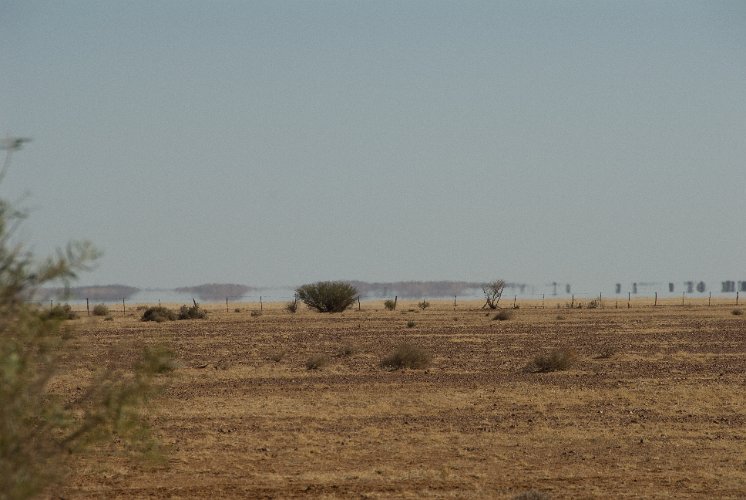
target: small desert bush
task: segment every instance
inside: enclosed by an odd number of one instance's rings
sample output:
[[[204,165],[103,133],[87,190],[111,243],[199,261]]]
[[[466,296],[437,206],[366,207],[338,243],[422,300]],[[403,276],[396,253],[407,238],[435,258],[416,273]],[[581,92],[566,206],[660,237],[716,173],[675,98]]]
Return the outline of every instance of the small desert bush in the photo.
[[[42,318],[49,320],[73,320],[78,318],[77,312],[74,312],[69,304],[59,305],[59,304],[54,306],[49,310],[42,314]]]
[[[573,350],[561,348],[552,350],[549,354],[536,356],[533,362],[537,372],[545,372],[562,371],[571,367],[575,363],[577,356]]]
[[[240,313],[241,311],[241,309],[239,308],[235,308],[234,311],[236,313]]]
[[[337,352],[338,357],[348,357],[354,355],[357,351],[358,353],[358,348],[355,346],[351,344],[345,344],[341,346]]]
[[[424,300],[419,303],[418,302],[418,307],[423,311],[429,307],[430,307],[430,303],[428,301]]]
[[[298,304],[297,300],[292,302],[288,302],[285,307],[286,310],[291,313],[296,313],[298,308]]]
[[[739,309],[736,308],[731,311],[731,314],[737,316],[743,315],[743,310]]]
[[[306,362],[305,366],[307,370],[316,370],[321,369],[327,365],[330,359],[325,355],[321,354],[317,354],[311,356]]]
[[[104,321],[112,321],[114,320],[113,316],[109,315],[107,315],[104,319]]]
[[[596,299],[595,299],[588,302],[586,307],[589,309],[595,309],[600,308],[600,302]]]
[[[416,322],[411,320],[409,321],[406,323],[407,328],[412,328],[416,326]]]
[[[381,367],[394,370],[407,368],[414,369],[421,369],[426,368],[430,365],[431,357],[429,353],[420,347],[410,344],[401,344],[389,355],[383,358],[380,364]]]
[[[303,285],[296,290],[298,298],[306,304],[309,308],[314,309],[320,312],[343,312],[355,302],[358,296],[358,292],[356,288],[348,283],[340,281],[326,281]]]
[[[105,316],[109,315],[109,309],[104,303],[95,305],[92,312],[94,316]]]
[[[252,310],[250,314],[251,317],[258,317],[262,316],[262,311],[258,310]]]
[[[156,322],[173,321],[177,319],[177,314],[172,310],[162,306],[154,306],[146,309],[142,314],[141,321],[154,321]]]
[[[514,315],[514,311],[512,310],[506,309],[502,309],[493,317],[493,321],[504,321],[512,319]]]
[[[191,306],[182,305],[179,312],[178,317],[179,320],[200,319],[205,319],[207,316],[207,312],[203,310],[196,304]]]
[[[384,305],[385,309],[391,311],[395,310],[396,306],[396,302],[393,300],[392,300],[389,299],[384,301]]]

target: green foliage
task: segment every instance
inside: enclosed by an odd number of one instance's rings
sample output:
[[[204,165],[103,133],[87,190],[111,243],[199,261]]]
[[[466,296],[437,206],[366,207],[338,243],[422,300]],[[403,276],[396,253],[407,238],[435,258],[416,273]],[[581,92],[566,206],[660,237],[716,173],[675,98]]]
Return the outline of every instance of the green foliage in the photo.
[[[146,309],[142,314],[141,321],[154,321],[156,322],[173,321],[177,319],[178,315],[172,310],[162,306],[154,306]]]
[[[381,367],[394,370],[406,368],[415,369],[421,369],[426,368],[430,365],[431,357],[429,353],[420,347],[410,344],[405,343],[400,345],[389,355],[382,359],[380,363]]]
[[[177,318],[178,320],[201,319],[205,319],[207,316],[207,312],[203,310],[196,303],[192,306],[182,305],[178,314]]]
[[[384,301],[384,305],[385,309],[391,311],[395,310],[396,306],[396,302],[393,300],[389,299]]]
[[[314,309],[320,312],[342,312],[352,305],[355,301],[358,295],[357,289],[348,283],[340,281],[324,281],[311,284],[307,284],[300,287],[296,290],[298,298],[306,304],[309,308]]]
[[[108,307],[104,304],[99,304],[95,305],[92,312],[94,316],[108,316],[110,312]]]
[[[10,245],[14,229],[25,215],[0,199],[0,499],[24,499],[40,495],[48,485],[63,478],[67,460],[90,445],[115,438],[141,451],[151,450],[153,446],[140,414],[140,408],[157,390],[154,377],[171,368],[171,354],[161,349],[147,349],[132,370],[126,372],[103,369],[93,377],[93,381],[75,398],[63,397],[50,391],[50,381],[60,373],[62,362],[75,363],[78,350],[68,347],[67,342],[73,336],[68,329],[61,331],[61,322],[70,316],[70,310],[62,305],[59,310],[41,311],[27,303],[43,285],[60,281],[66,285],[76,277],[76,273],[87,268],[99,254],[89,243],[73,243],[40,263],[21,245]]]

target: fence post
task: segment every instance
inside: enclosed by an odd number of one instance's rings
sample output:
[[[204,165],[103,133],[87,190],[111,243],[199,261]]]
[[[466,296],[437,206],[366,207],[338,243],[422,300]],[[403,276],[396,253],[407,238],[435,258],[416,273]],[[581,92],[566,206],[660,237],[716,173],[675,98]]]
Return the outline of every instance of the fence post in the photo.
[[[571,297],[571,309],[574,308],[574,294],[572,294]]]
[[[517,296],[516,294],[514,297],[514,303],[513,308],[515,309],[516,306]]]
[[[457,306],[457,297],[458,296],[454,295],[454,310]]]
[[[738,306],[739,302],[739,291],[737,291],[736,296],[736,306]]]
[[[125,298],[122,298],[123,310],[123,316],[127,315],[126,314],[126,311]]]
[[[397,305],[398,299],[398,295],[395,296],[394,305],[394,310],[395,310]],[[359,297],[358,298],[359,300]]]
[[[90,299],[86,298],[86,302],[87,316],[90,316],[90,313],[89,300]]]
[[[631,292],[628,292],[628,309],[631,308]]]
[[[712,306],[711,305],[712,292],[710,291],[709,293],[708,306]]]
[[[545,307],[545,295],[543,292],[542,297],[542,309],[546,308]]]
[[[603,308],[602,301],[602,295],[603,294],[599,293],[599,308]]]
[[[685,304],[685,293],[687,292],[682,292],[682,306],[686,305]]]
[[[361,309],[360,296],[357,297],[358,307],[358,311],[361,311]]]
[[[654,308],[656,306],[657,306],[658,299],[658,295],[656,291],[655,294]]]
[[[263,311],[263,302],[261,294],[260,297],[260,311]]]
[[[229,311],[228,302],[228,298],[227,296],[225,300],[226,306],[226,313],[230,312]]]

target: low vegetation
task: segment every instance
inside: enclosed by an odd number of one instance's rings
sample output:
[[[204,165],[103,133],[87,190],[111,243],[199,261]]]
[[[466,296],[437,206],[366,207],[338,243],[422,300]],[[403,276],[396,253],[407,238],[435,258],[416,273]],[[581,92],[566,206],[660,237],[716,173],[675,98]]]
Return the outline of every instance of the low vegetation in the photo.
[[[69,304],[65,304],[61,305],[59,304],[54,306],[48,310],[42,313],[42,318],[49,320],[73,320],[79,317],[77,313],[73,310]]]
[[[195,302],[193,306],[182,305],[179,311],[177,318],[179,320],[201,319],[205,319],[207,316],[207,312],[201,309],[197,303]]]
[[[430,303],[426,300],[423,299],[418,305],[419,308],[424,311],[426,309],[430,307]]]
[[[412,320],[409,320],[406,324],[407,328],[412,328],[416,326],[416,322]]]
[[[105,304],[101,303],[94,306],[92,313],[95,316],[108,316],[110,313],[109,309]]]
[[[166,307],[162,306],[153,306],[146,309],[143,313],[141,317],[141,321],[152,321],[160,323],[166,321],[175,321],[178,317],[176,312]]]
[[[741,309],[736,308],[731,311],[732,315],[739,316],[743,315],[743,310]]]
[[[348,283],[340,281],[323,281],[301,286],[296,291],[298,298],[310,308],[322,312],[335,313],[342,312],[351,306],[356,300],[358,296],[358,290]]]
[[[485,303],[483,308],[488,307],[491,309],[497,309],[500,300],[505,287],[505,282],[502,280],[497,280],[483,285],[482,288],[485,298]]]
[[[387,356],[381,360],[380,366],[387,369],[394,370],[407,368],[412,369],[423,369],[428,367],[431,362],[431,354],[422,348],[412,344],[405,343],[398,346]]]
[[[533,361],[535,371],[544,373],[549,372],[568,370],[575,362],[577,357],[573,350],[564,348],[559,348],[551,351],[547,354],[536,356]]]
[[[514,311],[509,309],[503,309],[496,313],[495,315],[492,319],[495,321],[506,321],[512,319],[514,316]]]
[[[387,310],[392,311],[396,309],[396,302],[393,300],[389,299],[384,301],[384,308]]]
[[[305,364],[306,370],[318,370],[323,368],[329,364],[329,360],[328,356],[321,354],[316,354],[308,358]]]

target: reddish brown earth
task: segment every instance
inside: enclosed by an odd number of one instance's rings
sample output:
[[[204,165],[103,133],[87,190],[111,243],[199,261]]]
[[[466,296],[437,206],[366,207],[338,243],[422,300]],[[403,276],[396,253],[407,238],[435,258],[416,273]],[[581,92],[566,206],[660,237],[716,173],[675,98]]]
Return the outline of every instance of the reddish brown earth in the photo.
[[[157,464],[132,460],[116,444],[77,459],[66,487],[54,494],[69,498],[156,497],[333,498],[419,498],[424,497],[509,498],[533,489],[554,498],[746,498],[746,317],[732,314],[733,306],[707,306],[577,310],[523,307],[509,321],[493,321],[476,303],[458,306],[436,304],[424,311],[400,302],[398,311],[384,311],[382,304],[370,302],[362,310],[330,315],[304,311],[290,315],[279,304],[252,318],[247,308],[237,313],[214,310],[206,320],[143,324],[136,316],[78,320],[75,343],[81,356],[57,385],[70,394],[101,364],[127,365],[143,344],[166,344],[176,352],[179,365],[163,393],[149,408],[149,420],[164,449],[164,462]],[[426,370],[387,371],[379,366],[380,359],[405,340],[433,353],[432,365]],[[536,373],[527,368],[535,356],[561,346],[576,351],[577,363],[567,371]],[[328,356],[330,364],[319,370],[306,370],[306,360],[319,353]]]

